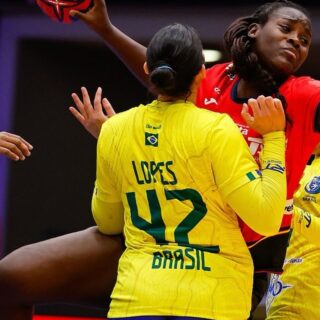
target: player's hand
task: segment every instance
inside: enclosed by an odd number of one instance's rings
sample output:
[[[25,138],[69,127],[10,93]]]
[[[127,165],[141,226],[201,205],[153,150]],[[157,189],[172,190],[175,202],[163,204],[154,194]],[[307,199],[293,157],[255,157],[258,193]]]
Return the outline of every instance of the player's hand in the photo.
[[[70,10],[70,14],[72,17],[76,17],[81,20],[85,23],[92,29],[100,34],[105,34],[112,26],[109,17],[106,5],[105,0],[93,0],[93,7],[88,11],[84,13],[77,10]]]
[[[25,160],[25,158],[31,155],[31,151],[33,148],[33,146],[20,136],[6,132],[0,132],[0,154],[6,156],[11,159],[16,161],[21,160]]]
[[[94,100],[92,105],[87,89],[84,87],[81,88],[82,96],[82,101],[76,93],[72,93],[72,97],[76,106],[76,108],[72,106],[69,109],[73,115],[83,126],[88,132],[96,138],[98,138],[102,125],[106,121],[115,114],[115,112],[108,100],[105,98],[102,99],[102,89],[99,87],[96,92]]]
[[[262,135],[266,134],[270,132],[278,131],[282,131],[285,129],[286,121],[285,114],[283,108],[282,103],[279,99],[270,97],[271,96],[266,97],[262,95],[255,99],[249,99],[247,104],[244,102],[243,107],[241,114],[243,118],[247,124],[251,128],[257,132]],[[252,114],[249,113],[249,106],[252,111]]]

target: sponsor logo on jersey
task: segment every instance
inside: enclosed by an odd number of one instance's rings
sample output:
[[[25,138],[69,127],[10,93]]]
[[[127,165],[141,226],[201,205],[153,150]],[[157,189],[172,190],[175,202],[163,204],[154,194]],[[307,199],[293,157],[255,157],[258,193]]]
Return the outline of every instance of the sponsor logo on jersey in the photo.
[[[320,193],[320,176],[315,176],[305,187],[305,191],[311,194],[316,194]]]
[[[280,280],[280,275],[276,275],[274,274],[271,276],[270,283],[267,293],[266,302],[266,306],[267,314],[273,300],[285,290],[290,288],[293,287],[292,285],[283,283],[281,279]]]
[[[205,98],[204,101],[204,105],[206,105],[213,104],[218,105],[218,103],[216,99],[214,98]]]
[[[148,145],[156,147],[158,146],[158,134],[151,133],[145,132],[145,145]]]
[[[317,203],[317,200],[315,196],[311,196],[312,195],[308,196],[304,196],[302,197],[303,201],[308,202],[312,202]]]
[[[293,199],[290,199],[286,200],[285,210],[284,214],[287,215],[291,215],[293,212]]]
[[[219,87],[215,87],[214,90],[215,93],[220,94],[221,93],[221,89]]]
[[[300,258],[295,258],[285,259],[284,265],[285,264],[299,264],[303,262],[303,259],[299,257]]]

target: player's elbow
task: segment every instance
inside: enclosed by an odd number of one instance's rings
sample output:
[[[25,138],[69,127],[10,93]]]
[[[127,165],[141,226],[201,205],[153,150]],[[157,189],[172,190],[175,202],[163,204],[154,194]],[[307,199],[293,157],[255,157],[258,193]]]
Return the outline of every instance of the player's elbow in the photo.
[[[261,235],[266,236],[270,236],[274,235],[279,232],[279,231],[281,224],[283,212],[283,210],[278,210],[280,211],[273,213],[275,214],[270,214],[270,210],[267,214],[267,212],[261,216],[256,221],[251,227],[255,232]]]
[[[257,226],[256,228],[252,228],[255,232],[261,235],[266,236],[270,236],[274,235],[278,233],[280,227],[280,223],[274,224],[275,223],[269,224],[271,223],[265,223],[267,224]]]

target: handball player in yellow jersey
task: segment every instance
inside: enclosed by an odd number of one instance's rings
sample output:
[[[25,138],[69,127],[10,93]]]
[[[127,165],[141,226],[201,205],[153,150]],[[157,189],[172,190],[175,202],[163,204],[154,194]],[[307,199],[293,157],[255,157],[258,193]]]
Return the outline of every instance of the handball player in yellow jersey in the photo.
[[[320,143],[314,153],[313,161],[306,167],[298,189],[294,196],[294,206],[295,213],[293,221],[293,231],[287,251],[283,274],[279,275],[272,275],[268,291],[266,307],[267,307],[268,320],[288,319],[292,320],[311,319],[320,319],[320,310],[318,304],[320,300],[320,279],[318,273],[320,262],[320,158]]]
[[[103,124],[98,140],[97,153],[97,174],[92,201],[92,211],[100,232],[110,235],[124,233],[126,249],[120,259],[116,284],[112,294],[108,318],[152,319],[197,318],[222,320],[227,319],[246,320],[250,314],[253,271],[253,262],[238,225],[238,216],[260,234],[271,235],[277,231],[281,222],[286,195],[286,182],[284,164],[285,140],[284,136],[285,118],[280,100],[260,97],[262,108],[253,101],[253,117],[249,114],[247,104],[244,108],[244,117],[252,126],[264,112],[269,112],[270,118],[258,125],[264,140],[264,148],[261,154],[261,172],[237,127],[228,115],[197,108],[194,103],[199,85],[205,74],[204,61],[201,42],[195,30],[188,26],[173,24],[159,30],[149,44],[144,69],[149,76],[151,88],[158,98],[149,104],[136,107],[114,116]]]

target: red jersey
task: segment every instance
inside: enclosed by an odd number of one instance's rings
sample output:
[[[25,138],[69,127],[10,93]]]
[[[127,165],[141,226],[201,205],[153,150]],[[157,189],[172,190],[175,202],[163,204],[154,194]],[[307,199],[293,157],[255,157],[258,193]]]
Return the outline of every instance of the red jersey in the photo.
[[[287,189],[287,204],[279,234],[286,234],[282,240],[264,237],[259,235],[252,230],[241,221],[239,223],[244,237],[255,260],[255,251],[259,255],[264,255],[261,261],[261,257],[257,258],[260,262],[255,262],[256,271],[263,271],[267,270],[276,272],[281,270],[287,244],[288,232],[290,228],[292,213],[292,202],[293,194],[297,187],[305,166],[320,139],[320,134],[314,131],[316,115],[320,101],[320,82],[309,77],[299,77],[291,76],[280,86],[279,91],[285,98],[287,103],[286,110],[287,121],[286,136],[287,140],[286,155]],[[229,114],[239,128],[247,142],[254,157],[258,162],[258,155],[262,145],[262,139],[259,134],[247,126],[241,115],[242,105],[247,99],[237,98],[237,88],[239,81],[239,77],[230,72],[230,63],[226,63],[216,65],[206,71],[206,77],[202,82],[198,91],[197,102],[197,106],[217,112]],[[273,251],[280,246],[279,256]],[[270,256],[262,251],[269,250]],[[268,244],[265,242],[268,238]],[[282,246],[278,244],[282,242]]]

